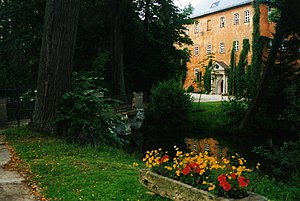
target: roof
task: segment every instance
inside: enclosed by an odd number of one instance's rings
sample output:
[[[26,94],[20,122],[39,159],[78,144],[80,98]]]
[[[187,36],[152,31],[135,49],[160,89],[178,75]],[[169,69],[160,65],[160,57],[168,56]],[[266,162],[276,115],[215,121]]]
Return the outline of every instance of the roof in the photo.
[[[253,0],[200,0],[200,3],[196,5],[192,15],[192,18],[194,18],[217,12],[228,9],[252,3]]]
[[[215,61],[215,64],[216,64],[223,69],[216,68],[216,66],[217,65],[213,65],[213,69],[216,70],[229,70],[229,66],[225,63],[222,61]]]

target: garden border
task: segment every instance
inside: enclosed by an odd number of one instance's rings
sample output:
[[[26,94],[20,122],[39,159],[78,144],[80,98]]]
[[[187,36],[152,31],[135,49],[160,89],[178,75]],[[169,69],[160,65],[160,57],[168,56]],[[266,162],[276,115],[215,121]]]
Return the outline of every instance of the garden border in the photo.
[[[267,199],[263,196],[256,194],[252,192],[248,192],[250,196],[240,199],[227,198],[221,197],[217,197],[210,193],[193,187],[176,180],[171,179],[155,173],[148,169],[141,169],[139,172],[139,179],[140,183],[153,192],[160,195],[160,196],[165,197],[171,199],[175,201],[183,201],[181,200],[190,201],[196,201],[200,200],[207,201],[232,201],[236,200],[241,201],[267,201]]]

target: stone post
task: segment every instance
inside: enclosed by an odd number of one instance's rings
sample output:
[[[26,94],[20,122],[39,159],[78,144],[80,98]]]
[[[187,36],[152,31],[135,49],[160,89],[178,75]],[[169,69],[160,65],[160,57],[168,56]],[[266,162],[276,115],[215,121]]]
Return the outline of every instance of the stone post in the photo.
[[[0,96],[0,125],[5,125],[7,122],[7,99],[5,98],[1,98]]]

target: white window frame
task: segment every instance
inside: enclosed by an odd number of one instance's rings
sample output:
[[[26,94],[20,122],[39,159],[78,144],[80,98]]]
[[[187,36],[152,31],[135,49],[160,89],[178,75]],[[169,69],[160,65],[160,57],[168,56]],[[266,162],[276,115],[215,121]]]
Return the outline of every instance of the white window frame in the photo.
[[[234,49],[235,51],[239,51],[239,42],[240,41],[236,40],[234,42]]]
[[[234,25],[238,25],[239,23],[239,13],[235,13],[234,16]]]
[[[199,68],[195,68],[194,70],[194,74],[197,78],[197,74],[201,71],[199,71]]]
[[[195,35],[197,32],[198,34],[200,29],[199,22],[196,22],[195,25],[195,31],[194,29]]]
[[[225,44],[226,43],[222,42],[220,44],[220,53],[224,54],[225,52]]]
[[[195,46],[194,47],[194,56],[198,56],[199,54],[199,46],[197,45]]]
[[[212,53],[212,45],[210,44],[208,44],[206,48],[206,52],[208,55]]]
[[[249,23],[250,21],[250,11],[249,10],[245,10],[244,13],[244,23]]]
[[[224,28],[225,26],[225,18],[226,17],[222,16],[220,18],[220,28]]]
[[[211,20],[207,20],[207,31],[210,31],[211,29]]]

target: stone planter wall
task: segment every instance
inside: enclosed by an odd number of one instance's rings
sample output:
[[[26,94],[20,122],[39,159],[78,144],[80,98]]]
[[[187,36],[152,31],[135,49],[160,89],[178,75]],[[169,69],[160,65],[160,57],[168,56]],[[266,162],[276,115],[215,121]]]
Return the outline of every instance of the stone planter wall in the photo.
[[[235,200],[244,201],[266,201],[268,200],[264,197],[251,192],[249,192],[249,196],[241,199],[232,199],[220,197],[217,197],[210,193],[209,192],[194,188],[191,186],[180,182],[157,174],[147,169],[141,169],[139,173],[140,183],[142,184],[151,191],[164,197],[177,201],[200,201],[198,200],[205,201],[231,201]]]

